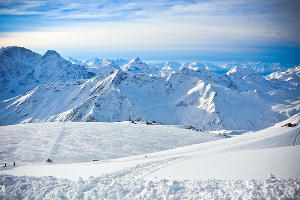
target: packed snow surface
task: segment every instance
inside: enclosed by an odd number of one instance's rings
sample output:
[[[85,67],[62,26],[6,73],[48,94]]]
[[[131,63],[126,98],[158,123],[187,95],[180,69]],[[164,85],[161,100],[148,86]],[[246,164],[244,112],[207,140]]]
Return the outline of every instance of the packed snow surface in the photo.
[[[128,122],[116,122],[112,123],[102,122],[88,123],[78,122],[80,123],[70,122],[62,123],[62,122],[27,124],[23,124],[8,126],[0,126],[1,137],[0,144],[0,149],[1,153],[0,158],[2,162],[16,162],[20,164],[45,162],[49,158],[55,163],[86,162],[94,160],[104,160],[148,153],[156,152],[209,141],[223,138],[225,137],[186,129],[182,126],[150,125],[136,122],[134,123]]]
[[[33,163],[23,161],[24,165],[15,167],[10,166],[1,169],[0,183],[2,187],[1,196],[6,198],[83,199],[211,199],[225,198],[232,199],[282,198],[287,199],[300,199],[300,174],[298,167],[300,163],[300,135],[299,125],[293,127],[283,126],[288,123],[299,124],[300,118],[298,114],[291,118],[261,131],[245,133],[245,134],[168,150],[140,155],[103,160],[79,163],[76,157],[74,163],[70,163],[69,157],[66,153],[66,163],[60,164],[55,164],[55,156],[53,157],[54,163],[39,162]],[[159,140],[163,140],[167,138],[155,138],[155,131],[171,128],[167,133],[172,138],[172,132],[178,132],[176,137],[180,137],[181,128],[157,125],[131,124],[127,122],[120,123],[106,123],[109,131],[109,125],[135,131],[145,126],[150,129],[151,134],[144,133],[146,129],[139,133],[139,140],[147,142],[152,141],[159,144]],[[32,136],[19,132],[21,126],[28,126],[27,131],[41,130],[43,126],[48,127],[43,130],[60,138],[58,134],[53,134],[56,128],[58,133],[62,128],[61,123],[41,123],[39,124],[17,125],[1,127],[2,130],[15,130],[10,132],[16,138],[19,134],[24,139]],[[65,130],[74,128],[66,138],[76,141],[76,135],[82,131],[75,131],[83,123],[66,123]],[[103,148],[103,146],[85,146],[92,143],[86,141],[82,135],[83,143],[77,142],[70,145],[89,151]],[[91,123],[81,130],[92,135],[99,123]],[[112,142],[110,149],[116,147],[120,149],[129,141],[121,142],[121,144]],[[206,133],[189,130],[185,134],[198,134],[203,135],[206,141],[208,140]],[[118,137],[122,140],[126,140],[127,136],[122,136],[120,131],[118,136],[106,135],[112,137],[113,142]],[[16,146],[20,143],[13,144],[8,141],[1,145],[9,147]],[[28,143],[33,153],[35,148],[42,147]],[[62,138],[58,139],[62,145],[68,142]],[[49,143],[53,143],[55,139],[49,139]],[[14,152],[9,156],[16,156]],[[59,149],[54,152],[59,154]],[[167,141],[160,143],[165,145]],[[51,148],[46,152],[52,152]],[[41,158],[44,156],[36,155]]]

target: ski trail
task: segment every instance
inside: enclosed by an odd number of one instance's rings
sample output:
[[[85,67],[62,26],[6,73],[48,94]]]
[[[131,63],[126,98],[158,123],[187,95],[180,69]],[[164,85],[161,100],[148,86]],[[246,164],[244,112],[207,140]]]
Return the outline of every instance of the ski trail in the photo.
[[[191,154],[182,156],[172,157],[168,159],[165,159],[160,161],[148,163],[148,165],[136,167],[137,168],[142,168],[139,170],[142,171],[141,169],[144,169],[144,173],[139,177],[142,178],[142,179],[147,176],[153,173],[158,170],[162,169],[166,167],[182,161],[192,159],[190,158],[195,158],[210,154],[215,152],[216,148],[218,153],[218,147],[213,147],[195,154],[191,152]],[[295,136],[292,143],[292,146],[295,146],[299,135],[300,135],[300,129],[296,129],[298,132]],[[233,144],[238,144],[245,141],[238,140],[233,142],[235,143]],[[223,146],[224,149],[229,148],[227,147],[233,145],[231,144],[229,145],[227,145]],[[254,139],[250,138],[247,140],[250,141]],[[151,164],[151,168],[149,167]],[[135,176],[137,175],[136,173]]]
[[[297,138],[300,134],[300,130],[298,130],[298,132],[294,139],[293,144],[293,146],[295,146],[297,141]]]
[[[125,180],[129,181],[138,180],[143,180],[145,176],[154,172],[169,165],[179,158],[169,158],[171,159],[166,159],[158,161],[152,161],[145,163],[137,165],[133,167],[126,168],[122,170],[115,172],[106,174],[100,177],[103,177],[101,178],[107,177],[111,177],[115,178],[119,180]]]
[[[63,124],[61,128],[61,130],[58,135],[55,141],[55,143],[54,143],[50,152],[49,158],[53,161],[55,156],[57,153],[59,149],[59,146],[64,136],[65,132],[65,123],[61,123]]]

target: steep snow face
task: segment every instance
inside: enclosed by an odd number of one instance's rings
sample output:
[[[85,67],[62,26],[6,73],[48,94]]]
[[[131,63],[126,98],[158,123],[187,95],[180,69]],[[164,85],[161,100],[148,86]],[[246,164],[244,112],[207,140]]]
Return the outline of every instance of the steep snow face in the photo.
[[[42,56],[27,49],[18,47],[8,47],[0,49],[0,100],[12,97],[22,93],[26,92],[30,89],[34,88],[36,80],[33,76],[34,66],[38,64]],[[33,85],[32,87],[29,85]]]
[[[176,88],[177,91],[183,90],[182,93],[187,95],[181,97],[181,101],[178,102],[177,106],[182,112],[180,118],[186,120],[185,124],[190,123],[194,125],[198,124],[202,129],[207,130],[224,128],[227,129],[242,129],[246,130],[262,128],[282,119],[282,116],[272,110],[270,103],[269,97],[262,95],[256,90],[240,88],[248,83],[244,79],[236,80],[227,75],[218,75],[206,70],[191,70],[187,68],[183,68],[180,72],[174,74],[169,78],[172,88]]]
[[[66,82],[75,81],[82,78],[85,79],[90,78],[95,75],[88,71],[83,67],[79,65],[74,65],[68,61],[64,60],[58,53],[52,50],[47,51],[44,56],[37,54],[27,49],[18,47],[9,47],[1,49],[0,55],[0,100],[10,98],[20,94],[23,94],[36,87],[39,85],[54,82]]]
[[[52,121],[117,121],[135,119],[139,118],[132,110],[130,104],[118,89],[115,89],[112,83],[117,73],[116,72],[104,79],[100,76],[84,81],[83,80],[69,83],[53,83],[39,86],[26,94],[26,95],[6,100],[0,105],[3,112],[0,117],[1,124],[9,124],[27,122]]]
[[[68,82],[77,80],[82,78],[85,79],[90,78],[95,74],[87,72],[85,68],[82,66],[78,65],[74,65],[68,61],[64,60],[58,53],[52,50],[48,50],[45,54],[41,59],[39,63],[35,68],[35,70],[33,74],[36,79],[41,83],[60,82]]]

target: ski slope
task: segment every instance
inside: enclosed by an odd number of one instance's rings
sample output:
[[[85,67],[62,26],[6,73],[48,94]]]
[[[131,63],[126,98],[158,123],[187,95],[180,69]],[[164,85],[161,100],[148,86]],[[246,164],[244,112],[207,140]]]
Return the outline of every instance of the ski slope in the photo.
[[[10,198],[65,199],[240,199],[264,199],[268,198],[299,199],[300,179],[300,159],[299,155],[300,151],[300,125],[293,127],[282,126],[287,123],[299,124],[300,118],[299,114],[287,120],[260,131],[247,133],[229,138],[217,140],[213,138],[208,142],[190,145],[157,152],[150,153],[150,151],[134,156],[121,156],[115,159],[108,159],[102,158],[95,162],[81,162],[77,157],[72,164],[70,159],[58,164],[41,162],[30,163],[24,159],[22,166],[2,168],[0,179],[2,190],[0,196]],[[121,121],[120,126],[139,127],[135,130],[139,130],[144,126],[148,126],[138,134],[142,136],[148,128],[157,133],[162,129],[175,129],[167,133],[172,137],[172,133],[179,131],[175,137],[179,137],[181,131],[191,131],[172,126],[133,124]],[[79,127],[88,124],[92,129],[95,123],[65,123],[66,127]],[[28,126],[40,126],[37,130],[43,126],[48,126],[48,131],[50,125],[64,125],[60,123],[41,123],[39,124],[32,124]],[[0,128],[2,129],[16,128],[27,125],[15,125]],[[155,134],[151,138],[158,143],[165,138],[155,138]],[[196,132],[197,136],[202,135],[208,141],[206,133]],[[138,138],[149,143],[150,138],[144,137]],[[119,123],[103,123],[112,126]],[[48,141],[56,141],[54,137]],[[95,147],[85,147],[89,150]],[[177,140],[182,142],[182,137]],[[86,126],[83,130],[89,130]],[[61,139],[61,145],[65,139]],[[163,145],[168,143],[163,141]],[[120,145],[116,143],[112,146]],[[73,135],[78,134],[74,131]],[[55,152],[59,154],[59,150]]]
[[[0,161],[8,163],[16,162],[20,165],[36,163],[44,163],[49,157],[55,163],[63,163],[86,162],[96,160],[105,160],[160,151],[224,138],[224,136],[215,134],[210,134],[203,132],[199,132],[184,128],[183,126],[149,125],[137,122],[133,123],[126,121],[124,122],[115,122],[111,123],[103,122],[88,123],[80,122],[76,123],[72,122],[60,123],[62,122],[27,124],[23,124],[8,126],[0,126],[1,137],[0,144],[1,155],[0,156]]]

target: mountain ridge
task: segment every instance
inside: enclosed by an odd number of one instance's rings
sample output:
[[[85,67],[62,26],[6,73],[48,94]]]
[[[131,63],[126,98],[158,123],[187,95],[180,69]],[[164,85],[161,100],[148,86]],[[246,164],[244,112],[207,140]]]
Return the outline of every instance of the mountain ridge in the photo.
[[[269,126],[299,112],[300,108],[297,102],[299,98],[299,66],[283,72],[277,72],[265,77],[245,67],[235,66],[228,73],[218,74],[205,68],[185,65],[178,70],[167,68],[165,73],[144,63],[138,58],[133,59],[127,64],[120,67],[115,65],[109,60],[100,60],[97,67],[93,73],[86,67],[66,61],[56,51],[48,51],[31,70],[37,70],[32,73],[32,79],[27,79],[28,83],[34,82],[35,87],[31,89],[24,87],[24,92],[0,102],[0,119],[1,125],[20,123],[48,121],[124,121],[129,120],[156,121],[166,124],[179,124],[196,127],[202,130],[218,130],[222,129],[241,130],[258,130]],[[21,77],[15,76],[16,80]]]

